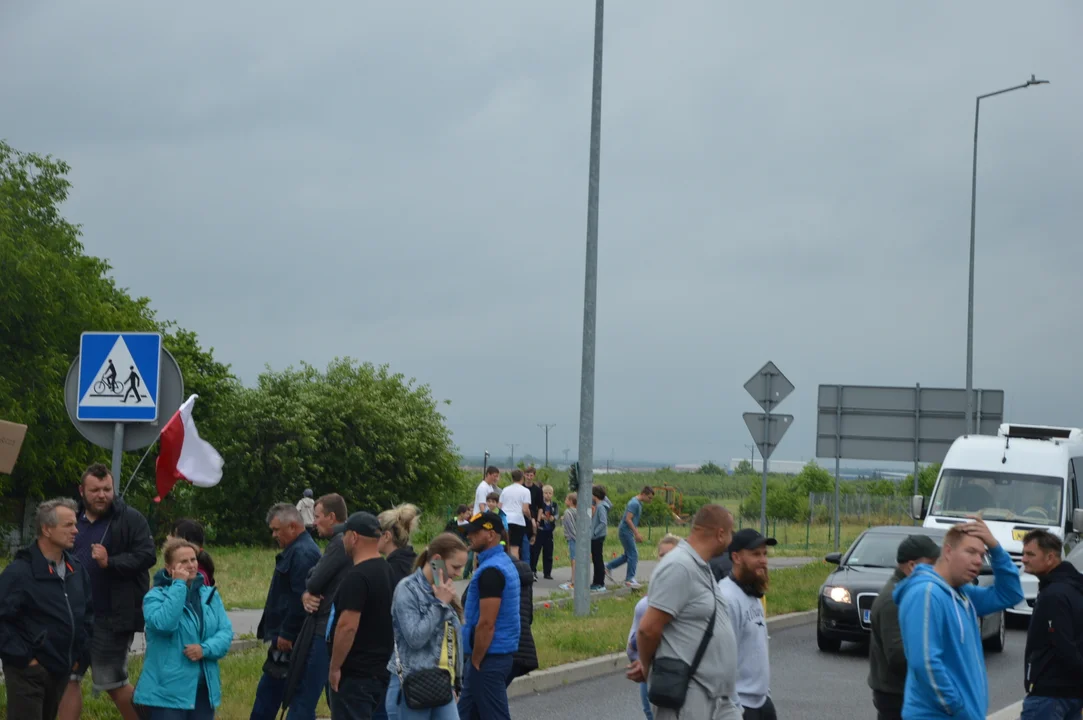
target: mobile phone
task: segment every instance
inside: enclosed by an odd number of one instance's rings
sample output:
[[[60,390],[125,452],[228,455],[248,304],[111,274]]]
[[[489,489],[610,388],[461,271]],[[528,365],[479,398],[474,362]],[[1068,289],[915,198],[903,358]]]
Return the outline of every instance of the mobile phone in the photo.
[[[443,582],[447,577],[446,565],[443,559],[435,559],[431,561],[431,566],[433,578],[432,583],[434,586]]]

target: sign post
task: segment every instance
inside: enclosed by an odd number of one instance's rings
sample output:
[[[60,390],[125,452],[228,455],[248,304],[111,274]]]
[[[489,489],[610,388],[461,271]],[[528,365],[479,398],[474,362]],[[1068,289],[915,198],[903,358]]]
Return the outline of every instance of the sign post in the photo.
[[[79,354],[72,363],[65,382],[65,404],[70,418],[79,432],[89,441],[112,452],[112,474],[115,494],[120,495],[123,452],[144,448],[156,441],[160,431],[160,418],[170,418],[183,401],[183,378],[175,359],[162,346],[162,337],[159,333],[87,332],[82,335]]]
[[[744,413],[743,418],[753,438],[760,450],[763,465],[762,472],[760,525],[762,534],[767,535],[767,518],[766,514],[767,496],[768,460],[793,421],[793,415],[775,415],[772,410],[794,391],[794,386],[772,362],[767,362],[756,374],[745,383],[744,387],[765,413]]]

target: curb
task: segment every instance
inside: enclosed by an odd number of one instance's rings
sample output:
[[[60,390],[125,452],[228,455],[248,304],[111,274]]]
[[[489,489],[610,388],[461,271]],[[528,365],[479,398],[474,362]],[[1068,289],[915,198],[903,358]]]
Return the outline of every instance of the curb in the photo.
[[[588,659],[533,672],[525,676],[516,678],[508,689],[509,699],[552,690],[575,683],[623,671],[628,663],[627,655],[623,652]],[[776,616],[767,620],[769,630],[782,630],[814,622],[817,611],[812,610]],[[1008,720],[1000,717],[995,720]]]
[[[1019,717],[1022,709],[1023,701],[1021,700],[1013,704],[987,716],[987,720],[1017,720]]]

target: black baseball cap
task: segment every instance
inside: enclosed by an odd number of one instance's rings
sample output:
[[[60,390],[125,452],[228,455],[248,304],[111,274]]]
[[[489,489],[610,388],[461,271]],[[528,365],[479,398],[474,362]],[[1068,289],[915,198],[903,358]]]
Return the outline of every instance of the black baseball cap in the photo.
[[[737,552],[743,550],[750,550],[757,549],[763,546],[774,546],[778,544],[776,538],[767,538],[753,528],[745,528],[733,534],[732,539],[727,551],[729,553]]]
[[[362,511],[352,513],[344,523],[336,524],[333,528],[333,532],[337,534],[352,531],[364,537],[375,538],[379,538],[382,534],[378,519],[370,513]]]
[[[504,527],[503,522],[497,514],[488,511],[481,513],[475,514],[470,520],[466,527],[466,532],[469,533],[484,530],[489,530],[497,533],[501,533]]]
[[[940,548],[934,540],[926,535],[917,534],[908,536],[900,542],[897,551],[896,562],[901,563],[918,560],[924,558],[937,559],[940,555]]]

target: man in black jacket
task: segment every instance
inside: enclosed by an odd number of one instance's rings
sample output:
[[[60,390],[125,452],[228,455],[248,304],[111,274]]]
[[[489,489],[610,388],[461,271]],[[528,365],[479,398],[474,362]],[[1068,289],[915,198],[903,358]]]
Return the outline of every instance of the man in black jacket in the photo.
[[[86,667],[93,616],[89,576],[70,552],[77,534],[76,505],[71,499],[63,498],[43,502],[36,511],[37,541],[16,554],[14,561],[0,575],[0,658],[3,662],[9,717],[30,720],[53,720],[72,673]]]
[[[897,567],[895,572],[882,589],[873,604],[870,613],[870,669],[867,682],[873,693],[873,703],[877,711],[877,720],[901,720],[905,686],[908,666],[904,651],[897,606],[892,595],[897,584],[910,576],[917,564],[934,564],[941,553],[938,546],[929,536],[918,534],[906,537],[899,545],[896,555]]]
[[[1058,537],[1044,530],[1033,530],[1024,535],[1022,560],[1025,570],[1039,579],[1039,591],[1029,626],[1025,650],[1025,689],[1028,694],[1024,701],[1021,720],[1077,720],[1083,708],[1083,576],[1072,565],[1062,562],[1062,542]]]
[[[132,701],[134,689],[129,683],[127,661],[135,633],[144,631],[142,602],[150,586],[149,569],[156,564],[156,548],[145,517],[115,496],[112,474],[103,464],[92,464],[83,474],[79,489],[81,500],[77,520],[79,533],[75,538],[74,555],[89,575],[94,607],[94,629],[90,650],[90,663],[94,690],[108,693],[124,720],[140,720]],[[75,720],[81,716],[82,700],[79,684],[87,668],[83,666],[73,674],[59,711],[59,720]]]
[[[320,559],[320,549],[306,531],[300,512],[290,502],[273,505],[266,517],[273,537],[282,550],[275,558],[275,566],[262,617],[257,628],[257,638],[270,644],[264,670],[256,690],[256,695],[250,720],[274,720],[278,717],[286,687],[285,682],[294,642],[298,637],[307,614],[302,599],[310,572]],[[305,699],[299,694],[294,696],[289,709],[289,717],[301,720],[313,720],[315,713],[307,715],[307,708],[302,709]]]

